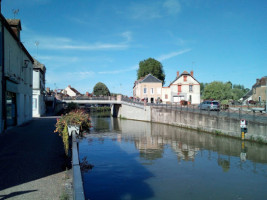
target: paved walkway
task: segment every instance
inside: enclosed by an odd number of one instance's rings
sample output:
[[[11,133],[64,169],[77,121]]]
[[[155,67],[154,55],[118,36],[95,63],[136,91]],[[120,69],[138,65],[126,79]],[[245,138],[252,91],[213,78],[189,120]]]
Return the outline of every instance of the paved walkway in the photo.
[[[63,191],[63,187],[66,177],[64,152],[62,140],[57,134],[52,132],[55,130],[56,117],[44,117],[42,118],[35,118],[30,122],[22,126],[13,128],[0,135],[0,200],[9,199],[46,200],[46,199],[53,200],[58,200]]]

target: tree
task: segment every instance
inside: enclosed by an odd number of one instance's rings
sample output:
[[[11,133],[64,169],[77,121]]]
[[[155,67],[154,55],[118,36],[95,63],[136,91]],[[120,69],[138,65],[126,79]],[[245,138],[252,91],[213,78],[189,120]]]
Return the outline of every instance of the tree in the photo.
[[[203,95],[205,86],[208,84],[206,83],[200,83],[200,94]]]
[[[100,82],[98,82],[94,87],[93,91],[94,95],[99,96],[101,95],[106,96],[110,96],[110,92],[106,85],[104,83]]]
[[[229,100],[231,99],[236,101],[238,100],[246,94],[249,90],[250,89],[245,89],[243,85],[231,85],[233,84],[229,81],[225,83],[217,81],[215,81],[204,85],[203,98],[204,99],[214,99],[222,101],[223,100]]]
[[[227,83],[219,82],[220,81],[215,81],[211,83],[210,83],[205,86],[204,91],[203,97],[204,99],[208,99],[223,100],[230,99],[232,98],[232,94],[231,92],[232,88],[231,84]]]
[[[139,68],[137,72],[137,79],[141,79],[140,78],[145,76],[149,74],[149,73],[156,77],[164,83],[165,79],[165,75],[162,64],[158,61],[152,58],[149,58],[145,60],[139,62]]]

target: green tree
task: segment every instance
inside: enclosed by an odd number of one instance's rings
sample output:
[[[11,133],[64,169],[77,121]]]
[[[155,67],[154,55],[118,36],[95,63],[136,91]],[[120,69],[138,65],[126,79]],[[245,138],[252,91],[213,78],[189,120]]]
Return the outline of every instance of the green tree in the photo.
[[[99,82],[94,86],[93,93],[94,95],[99,96],[101,95],[106,96],[110,96],[110,92],[108,88],[104,83],[100,82]]]
[[[206,83],[200,83],[200,94],[203,95],[205,86],[208,84]]]
[[[208,99],[223,100],[231,99],[232,97],[232,92],[231,94],[232,86],[232,85],[228,83],[218,82],[220,81],[215,81],[211,83],[210,83],[205,86],[203,95],[203,99]]]
[[[163,82],[164,85],[165,79],[165,75],[162,64],[158,61],[152,58],[149,58],[145,60],[139,62],[139,68],[137,72],[137,79],[141,79],[140,78],[145,76],[149,74],[149,73],[156,77]]]

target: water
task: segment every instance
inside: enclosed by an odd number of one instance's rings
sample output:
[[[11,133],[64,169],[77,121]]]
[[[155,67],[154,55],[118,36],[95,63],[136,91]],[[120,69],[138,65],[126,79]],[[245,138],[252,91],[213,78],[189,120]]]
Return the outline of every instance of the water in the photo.
[[[83,177],[86,199],[96,200],[101,199],[171,199],[250,199],[267,199],[267,146],[248,142],[243,143],[239,140],[202,133],[192,131],[166,125],[126,120],[115,119],[108,117],[92,118],[94,128],[89,135],[84,138],[80,143],[80,161],[84,158],[90,163],[94,165],[93,169],[83,173]]]

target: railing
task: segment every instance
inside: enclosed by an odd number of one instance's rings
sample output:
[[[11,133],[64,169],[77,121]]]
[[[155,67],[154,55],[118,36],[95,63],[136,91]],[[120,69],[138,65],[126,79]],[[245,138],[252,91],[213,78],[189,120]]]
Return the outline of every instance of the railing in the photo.
[[[62,100],[117,100],[117,97],[115,96],[111,96],[95,97],[79,96],[75,97],[62,97]]]

